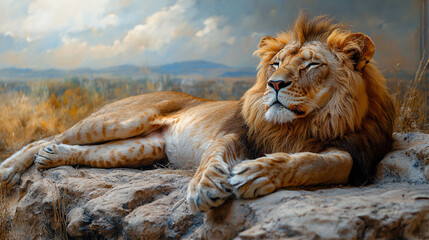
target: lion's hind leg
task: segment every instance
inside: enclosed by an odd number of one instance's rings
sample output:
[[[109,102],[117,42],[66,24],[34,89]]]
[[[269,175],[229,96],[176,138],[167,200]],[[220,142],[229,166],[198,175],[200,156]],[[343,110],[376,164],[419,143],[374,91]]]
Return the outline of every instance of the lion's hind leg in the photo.
[[[97,145],[87,145],[83,146],[62,144],[54,144],[47,146],[39,151],[35,157],[35,163],[37,163],[39,168],[49,168],[64,165],[80,165],[103,168],[120,167],[137,167],[149,165],[161,159],[165,158],[165,154],[164,150],[165,142],[161,134],[157,133],[144,137],[140,137],[122,140],[113,141]]]
[[[125,107],[114,113],[100,111],[79,122],[71,128],[53,138],[41,140],[30,144],[26,146],[17,152],[0,164],[0,184],[5,184],[8,186],[12,186],[18,182],[22,173],[33,164],[33,159],[39,158],[34,155],[42,150],[40,149],[46,149],[48,154],[50,148],[45,148],[49,145],[55,144],[65,146],[60,144],[77,145],[93,144],[98,142],[102,142],[119,139],[126,139],[156,130],[158,126],[153,123],[158,115],[157,108],[149,108],[144,111],[128,111]]]
[[[138,112],[132,111],[125,108],[113,113],[109,113],[97,112],[85,119],[79,122],[72,127],[56,137],[56,142],[73,145],[78,145],[91,144],[113,140],[126,139],[141,135],[153,131],[159,126],[154,123],[154,120],[159,116],[157,108],[149,108],[144,111]]]

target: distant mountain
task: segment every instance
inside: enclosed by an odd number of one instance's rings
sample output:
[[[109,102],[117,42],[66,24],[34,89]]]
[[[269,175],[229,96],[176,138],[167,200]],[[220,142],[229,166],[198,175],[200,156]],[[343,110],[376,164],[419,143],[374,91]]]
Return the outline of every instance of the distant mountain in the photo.
[[[186,61],[163,65],[158,67],[152,68],[152,71],[163,73],[179,75],[190,75],[194,74],[213,77],[237,77],[252,76],[256,76],[256,71],[252,68],[236,68],[228,66],[223,64],[215,63],[203,60],[198,60],[196,61]]]
[[[98,75],[105,74],[103,75],[122,76],[128,76],[140,73],[142,68],[134,65],[120,65],[118,66],[114,66],[100,69],[82,68],[75,69],[68,71],[69,75]]]
[[[200,75],[213,77],[214,76],[219,76],[226,72],[231,70],[231,67],[222,64],[201,60],[195,61],[186,61],[163,65],[155,67],[150,70],[160,73],[178,75]]]
[[[93,77],[103,75],[112,76],[135,77],[145,74],[148,70],[153,73],[179,75],[198,75],[210,77],[233,77],[256,76],[256,71],[251,68],[236,68],[221,64],[198,59],[197,61],[185,61],[153,67],[147,67],[145,68],[133,65],[122,65],[109,67],[100,69],[80,68],[69,70],[49,69],[41,70],[26,68],[6,68],[0,69],[0,79],[36,79],[41,78],[45,79],[54,78],[60,78],[74,76],[83,76]]]
[[[187,61],[174,63],[170,64],[162,65],[156,68],[154,68],[154,70],[165,73],[178,74],[187,74],[197,72],[207,71],[211,71],[221,69],[223,70],[230,69],[230,67],[225,65],[211,62],[202,60],[197,60],[199,61]]]
[[[140,73],[142,70],[142,68],[137,66],[131,65],[122,65],[118,66],[114,66],[98,70],[98,72],[102,73],[111,74],[116,74],[120,75],[133,74]]]
[[[5,78],[52,78],[61,77],[63,76],[65,72],[61,70],[55,69],[38,70],[34,70],[29,68],[15,68],[11,67],[13,68],[8,68],[0,69],[0,79]]]
[[[240,68],[242,69],[237,69],[234,71],[229,71],[224,73],[219,76],[221,77],[256,77],[257,72],[256,69],[252,68]]]

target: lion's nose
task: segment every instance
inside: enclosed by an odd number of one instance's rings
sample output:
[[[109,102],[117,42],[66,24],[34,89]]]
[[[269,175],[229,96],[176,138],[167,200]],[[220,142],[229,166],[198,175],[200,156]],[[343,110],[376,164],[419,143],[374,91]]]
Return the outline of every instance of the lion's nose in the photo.
[[[291,86],[292,81],[287,81],[287,82],[283,80],[272,80],[268,81],[268,86],[272,87],[275,91],[279,91],[280,89],[288,87],[290,84]]]

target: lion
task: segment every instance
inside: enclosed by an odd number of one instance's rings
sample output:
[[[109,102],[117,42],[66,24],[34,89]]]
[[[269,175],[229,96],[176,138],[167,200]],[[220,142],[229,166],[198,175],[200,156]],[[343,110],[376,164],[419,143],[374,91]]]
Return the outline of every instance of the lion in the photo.
[[[189,168],[198,167],[187,188],[187,201],[192,212],[203,211],[220,206],[228,197],[254,198],[272,193],[279,188],[295,186],[343,184],[361,185],[372,181],[376,165],[391,148],[394,108],[383,77],[371,60],[374,54],[375,46],[371,39],[363,33],[353,33],[344,26],[325,16],[310,19],[307,15],[300,15],[296,21],[293,30],[262,38],[255,53],[260,59],[256,82],[239,101],[213,101],[173,92],[160,92],[130,97],[107,105],[61,134],[29,144],[0,164],[0,181],[10,186],[18,182],[22,173],[34,163],[41,169],[65,165],[80,165],[105,168],[120,167],[141,167],[166,159],[178,168]]]

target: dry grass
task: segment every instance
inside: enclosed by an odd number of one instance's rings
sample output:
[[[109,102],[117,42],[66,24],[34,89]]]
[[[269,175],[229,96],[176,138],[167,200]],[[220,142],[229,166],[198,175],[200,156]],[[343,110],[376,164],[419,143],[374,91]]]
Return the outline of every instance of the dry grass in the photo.
[[[52,205],[53,209],[54,216],[53,219],[53,226],[55,230],[55,236],[63,240],[67,240],[68,238],[66,227],[67,227],[66,205],[67,191],[66,189],[61,190],[57,188],[56,188],[59,195],[57,201],[53,201]]]
[[[61,97],[56,97],[55,93],[44,99],[32,98],[22,93],[8,93],[0,95],[0,100],[3,104],[0,107],[0,152],[3,152],[0,158],[4,158],[28,143],[40,139],[56,134],[65,130],[97,109],[103,102],[99,99],[95,97],[91,99],[83,99],[82,96],[88,96],[80,88],[67,90]]]
[[[8,232],[9,232],[10,226],[8,219],[8,215],[6,201],[6,190],[5,186],[0,184],[0,240],[3,240],[10,239]]]
[[[428,92],[429,88],[429,84],[424,74],[429,64],[429,59],[424,63],[422,58],[414,78],[408,82],[408,84],[396,79],[396,86],[393,87],[393,97],[395,108],[397,114],[394,125],[397,132],[402,132],[419,131],[429,133],[429,106],[427,105],[429,100]]]

